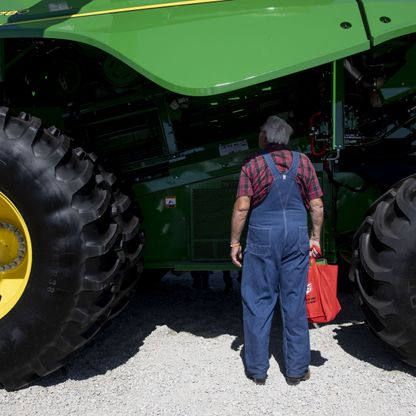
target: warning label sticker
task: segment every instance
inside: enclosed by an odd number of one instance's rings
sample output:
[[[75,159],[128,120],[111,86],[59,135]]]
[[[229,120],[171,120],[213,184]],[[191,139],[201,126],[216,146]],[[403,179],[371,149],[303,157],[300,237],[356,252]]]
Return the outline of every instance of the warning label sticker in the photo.
[[[224,156],[229,154],[236,153],[250,149],[246,140],[241,140],[239,141],[223,145],[219,145],[219,150],[220,156]]]
[[[176,206],[176,196],[168,196],[166,197],[165,198],[165,207],[168,208],[175,208]]]

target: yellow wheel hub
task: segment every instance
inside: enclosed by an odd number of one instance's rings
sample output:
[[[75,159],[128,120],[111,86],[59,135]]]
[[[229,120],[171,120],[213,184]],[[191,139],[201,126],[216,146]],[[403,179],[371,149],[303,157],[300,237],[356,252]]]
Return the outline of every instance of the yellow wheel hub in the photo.
[[[4,194],[0,192],[0,319],[13,309],[23,294],[29,279],[32,263],[32,250],[29,232],[22,216],[14,205]]]

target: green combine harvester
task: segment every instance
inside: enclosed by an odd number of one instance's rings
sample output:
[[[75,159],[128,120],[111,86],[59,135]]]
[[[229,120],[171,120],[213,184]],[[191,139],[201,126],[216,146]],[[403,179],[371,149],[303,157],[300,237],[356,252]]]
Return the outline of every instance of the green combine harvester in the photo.
[[[141,274],[154,278],[168,270],[233,270],[229,257],[229,225],[241,163],[256,150],[258,128],[271,113],[286,119],[296,130],[290,146],[309,155],[323,185],[326,216],[322,246],[327,260],[349,270],[360,306],[371,331],[392,348],[404,362],[416,367],[416,0],[185,0],[181,1],[123,0],[3,0],[0,5],[0,385],[7,390],[16,390],[61,367],[71,354],[88,342],[107,321],[119,313],[127,303]]]

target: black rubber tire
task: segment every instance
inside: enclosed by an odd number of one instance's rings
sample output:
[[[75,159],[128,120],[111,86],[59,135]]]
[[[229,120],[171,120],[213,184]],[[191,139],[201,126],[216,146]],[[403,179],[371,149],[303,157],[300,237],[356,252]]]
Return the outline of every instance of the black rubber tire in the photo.
[[[396,184],[370,207],[367,218],[356,233],[353,244],[353,255],[349,278],[355,283],[359,304],[365,316],[366,321],[373,333],[390,346],[404,362],[416,367],[416,175],[412,175]]]
[[[26,222],[32,243],[33,261],[29,282],[23,294],[13,309],[0,320],[0,383],[6,390],[16,390],[61,367],[71,354],[91,339],[109,318],[115,315],[126,303],[138,279],[139,255],[142,241],[139,222],[132,209],[130,200],[118,190],[114,176],[105,172],[96,162],[95,157],[71,146],[71,140],[54,128],[44,129],[40,120],[23,113],[16,118],[9,115],[7,108],[0,108],[0,189],[15,205]]]
[[[116,243],[115,249],[122,260],[121,267],[118,272],[117,287],[116,295],[111,305],[111,312],[110,319],[119,314],[127,305],[131,297],[134,293],[143,273],[143,263],[140,257],[144,242],[144,238],[143,233],[140,229],[140,224],[137,207],[126,194],[122,193],[117,183],[116,176],[112,173],[108,173],[100,166],[98,166],[99,172],[97,179],[98,184],[110,192],[111,216],[120,228],[120,237]]]

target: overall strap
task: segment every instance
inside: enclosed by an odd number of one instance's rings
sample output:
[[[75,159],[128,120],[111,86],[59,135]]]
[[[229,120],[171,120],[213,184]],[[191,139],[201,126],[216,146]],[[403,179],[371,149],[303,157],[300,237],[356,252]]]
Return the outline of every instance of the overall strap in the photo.
[[[270,154],[271,153],[266,152],[264,154],[263,152],[263,157],[271,172],[275,180],[282,177],[282,175],[278,170]]]
[[[277,194],[281,204],[282,209],[285,210],[288,204],[289,198],[292,193],[292,189],[296,189],[297,185],[295,179],[299,163],[299,153],[295,152],[292,152],[292,164],[289,170],[285,173],[280,173],[275,163],[274,162],[270,153],[264,153],[263,157],[270,169],[274,178],[274,185],[276,186],[279,179],[281,180],[280,185],[276,187],[272,187],[271,194],[274,188]],[[287,177],[291,179],[290,181],[286,181]]]
[[[277,178],[281,178],[285,180],[287,176],[294,178],[296,177],[298,169],[300,158],[300,154],[297,152],[293,152],[292,150],[292,163],[290,168],[286,173],[282,174],[278,169],[272,158],[271,154],[269,153],[263,153],[263,157],[265,161],[270,169],[275,180],[277,180]]]
[[[300,154],[297,152],[292,151],[292,163],[290,169],[286,172],[286,176],[292,177],[295,178],[297,174],[298,168],[300,161]]]

